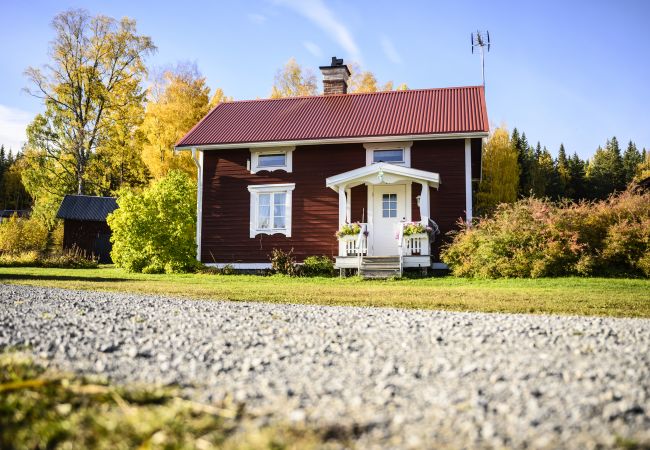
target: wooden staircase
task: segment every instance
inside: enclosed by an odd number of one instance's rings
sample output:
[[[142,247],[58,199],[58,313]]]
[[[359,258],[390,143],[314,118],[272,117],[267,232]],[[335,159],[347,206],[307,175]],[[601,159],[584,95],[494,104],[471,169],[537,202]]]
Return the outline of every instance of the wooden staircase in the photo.
[[[359,274],[362,278],[369,279],[382,279],[401,276],[400,271],[400,260],[399,256],[364,256],[362,259]]]

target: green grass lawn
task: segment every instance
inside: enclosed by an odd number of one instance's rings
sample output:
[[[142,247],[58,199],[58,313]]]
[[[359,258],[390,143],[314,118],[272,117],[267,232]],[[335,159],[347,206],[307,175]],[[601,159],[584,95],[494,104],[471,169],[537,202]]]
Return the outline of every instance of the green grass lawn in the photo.
[[[0,283],[6,283],[93,290],[127,292],[192,298],[330,305],[374,306],[463,311],[566,314],[625,317],[650,317],[650,280],[630,279],[581,278],[475,280],[450,277],[390,280],[362,280],[355,277],[343,279],[335,278],[291,278],[280,276],[226,275],[194,274],[156,275],[131,274],[110,266],[94,269],[0,268]]]

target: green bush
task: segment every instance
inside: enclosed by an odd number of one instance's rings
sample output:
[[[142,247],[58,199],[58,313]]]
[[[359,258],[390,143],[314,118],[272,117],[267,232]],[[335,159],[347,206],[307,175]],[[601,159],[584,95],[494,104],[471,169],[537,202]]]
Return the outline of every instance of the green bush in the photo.
[[[324,256],[308,256],[303,263],[301,269],[302,275],[309,277],[331,277],[334,273],[334,261],[328,256],[322,255]]]
[[[0,223],[0,253],[7,254],[15,254],[33,251],[44,251],[47,245],[48,233],[48,229],[43,223],[35,218],[23,219],[14,215],[7,220]]]
[[[294,258],[293,253],[293,249],[286,252],[281,249],[272,249],[272,254],[270,255],[270,259],[272,270],[276,273],[284,275],[293,276],[298,275],[299,270]]]
[[[304,276],[332,276],[334,273],[334,261],[330,257],[326,256],[308,256],[304,261],[301,271]]]
[[[197,269],[195,236],[196,222],[196,185],[185,173],[178,171],[171,171],[166,177],[156,182],[139,194],[128,190],[120,191],[117,202],[119,207],[108,217],[108,223],[112,231],[111,241],[113,245],[111,256],[115,264],[131,272],[154,273],[174,273],[191,271]]]
[[[453,232],[453,241],[444,247],[441,258],[451,268],[453,275],[486,278],[509,277],[537,277],[575,275],[628,276],[649,276],[647,255],[650,250],[650,193],[627,191],[600,202],[558,203],[531,198],[507,205],[501,204],[492,216],[481,219],[471,227],[462,226],[459,231]]]

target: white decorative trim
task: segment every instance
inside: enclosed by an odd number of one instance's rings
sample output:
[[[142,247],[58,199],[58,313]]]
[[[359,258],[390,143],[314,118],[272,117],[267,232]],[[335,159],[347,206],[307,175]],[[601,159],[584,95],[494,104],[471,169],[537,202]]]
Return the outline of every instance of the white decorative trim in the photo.
[[[202,229],[202,209],[203,187],[203,160],[204,152],[192,148],[192,157],[197,167],[197,193],[196,236],[196,257],[197,261],[201,262],[201,251]]]
[[[367,184],[367,200],[366,211],[369,235],[369,238],[367,242],[367,249],[368,255],[374,255],[374,197],[375,193],[373,184]]]
[[[254,238],[259,234],[283,234],[288,237],[291,237],[292,229],[292,192],[295,188],[295,183],[287,183],[285,184],[276,184],[250,185],[247,187],[250,194],[249,229],[249,234],[250,238]],[[258,220],[258,199],[260,193],[286,193],[285,206],[285,228],[259,229],[257,226]],[[270,209],[272,214],[273,205],[271,202]]]
[[[405,219],[408,223],[412,221],[412,184],[413,183],[410,182],[406,183],[405,203]]]
[[[227,144],[210,144],[191,146],[175,146],[176,151],[188,150],[194,147],[204,150],[233,149],[231,148],[259,148],[288,146],[334,144],[353,143],[365,143],[378,142],[435,140],[474,138],[481,138],[489,136],[489,132],[473,132],[469,133],[446,133],[432,134],[410,135],[400,135],[373,137],[343,138],[318,139],[306,140],[295,140],[260,142],[231,143]]]
[[[346,217],[348,222],[352,222],[352,215],[351,211],[352,203],[351,188],[347,188],[345,189],[346,197]]]
[[[234,268],[232,269],[245,270],[253,270],[270,269],[272,268],[271,263],[206,263],[205,266],[217,268],[221,269],[227,266]]]
[[[403,150],[403,162],[392,162],[391,164],[399,165],[407,167],[411,167],[411,148],[413,144],[413,141],[404,141],[400,142],[392,142],[370,143],[365,143],[364,147],[366,150],[366,165],[374,164],[374,150]]]
[[[326,179],[326,186],[338,191],[339,187],[343,185],[350,187],[366,183],[369,184],[390,184],[401,181],[409,181],[426,182],[433,187],[437,188],[440,183],[440,175],[436,173],[388,163],[377,163],[361,167],[353,170],[332,176]],[[379,181],[377,177],[380,172],[384,175],[383,182]]]
[[[471,139],[467,138],[465,141],[465,178],[466,200],[466,222],[471,223],[473,215],[472,206],[472,182],[471,143]]]
[[[280,170],[288,173],[292,173],[292,156],[295,146],[283,146],[281,147],[264,148],[254,149],[256,150],[250,149],[251,154],[250,167],[250,172],[254,174],[261,171],[267,171],[271,172]],[[259,167],[259,156],[266,154],[285,154],[285,165],[281,166],[263,167]]]

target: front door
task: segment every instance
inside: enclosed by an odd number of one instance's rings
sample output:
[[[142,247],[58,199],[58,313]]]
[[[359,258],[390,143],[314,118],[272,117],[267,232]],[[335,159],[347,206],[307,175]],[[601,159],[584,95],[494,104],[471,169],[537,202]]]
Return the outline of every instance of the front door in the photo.
[[[387,256],[398,255],[398,243],[395,237],[398,223],[406,219],[405,209],[406,185],[374,185],[373,214],[373,234],[372,238],[374,255],[379,256]]]

